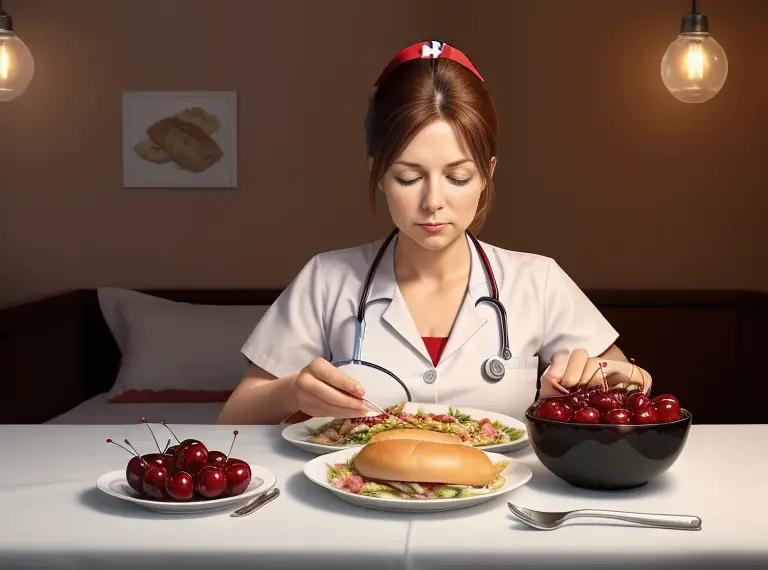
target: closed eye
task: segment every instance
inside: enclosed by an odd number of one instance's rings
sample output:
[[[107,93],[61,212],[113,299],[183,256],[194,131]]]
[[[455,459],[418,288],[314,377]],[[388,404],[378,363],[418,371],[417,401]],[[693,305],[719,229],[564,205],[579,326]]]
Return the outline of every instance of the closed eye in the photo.
[[[448,178],[451,182],[452,183],[458,186],[462,186],[467,184],[472,180],[471,176],[470,178],[462,179],[458,179],[449,176]]]
[[[457,186],[462,186],[468,184],[473,178],[459,179],[449,176],[446,178],[453,184]],[[414,179],[406,180],[395,176],[395,179],[400,185],[404,186],[408,186],[412,185],[422,179],[419,177]]]

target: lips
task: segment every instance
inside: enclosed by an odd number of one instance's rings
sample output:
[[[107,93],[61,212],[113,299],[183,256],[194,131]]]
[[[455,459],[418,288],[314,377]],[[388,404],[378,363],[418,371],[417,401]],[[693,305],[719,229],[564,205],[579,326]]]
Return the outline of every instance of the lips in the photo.
[[[449,224],[443,223],[427,223],[418,225],[424,229],[424,230],[432,233],[439,232]]]

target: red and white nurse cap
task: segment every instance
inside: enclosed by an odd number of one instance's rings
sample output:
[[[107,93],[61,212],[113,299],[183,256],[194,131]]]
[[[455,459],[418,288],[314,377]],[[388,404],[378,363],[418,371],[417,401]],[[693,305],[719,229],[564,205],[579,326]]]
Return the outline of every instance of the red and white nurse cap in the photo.
[[[401,63],[415,59],[450,59],[462,65],[470,70],[482,81],[484,81],[482,77],[467,57],[459,50],[443,42],[435,41],[423,41],[407,47],[398,52],[395,56],[389,63],[376,81],[373,87],[378,87],[383,80]]]

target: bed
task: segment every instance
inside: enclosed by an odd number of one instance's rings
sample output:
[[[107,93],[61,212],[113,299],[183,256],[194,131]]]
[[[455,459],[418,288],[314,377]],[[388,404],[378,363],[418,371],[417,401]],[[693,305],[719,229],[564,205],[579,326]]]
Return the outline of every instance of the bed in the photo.
[[[163,419],[174,424],[211,424],[248,364],[239,351],[248,334],[281,291],[277,289],[235,290],[131,290],[114,288],[72,290],[0,309],[0,340],[1,424],[122,424],[138,422],[143,415],[152,421]],[[674,393],[692,409],[695,423],[768,423],[756,399],[743,396],[762,389],[752,364],[768,340],[768,293],[746,291],[641,291],[591,290],[585,291],[620,333],[619,346],[654,374],[654,389]]]

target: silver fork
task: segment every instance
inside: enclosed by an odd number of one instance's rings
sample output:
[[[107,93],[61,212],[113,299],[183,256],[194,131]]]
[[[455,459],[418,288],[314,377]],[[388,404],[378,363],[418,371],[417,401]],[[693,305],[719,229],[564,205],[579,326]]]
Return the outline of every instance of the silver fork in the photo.
[[[509,510],[523,522],[535,528],[542,530],[554,530],[563,525],[567,520],[584,517],[614,519],[658,528],[682,530],[701,530],[702,522],[699,517],[687,515],[662,514],[627,512],[611,510],[586,509],[563,512],[544,512],[521,507],[508,503]]]
[[[332,388],[341,393],[347,395],[362,401],[375,411],[379,412],[384,415],[396,418],[397,420],[397,417],[380,406],[372,402],[366,398],[353,393],[347,391],[332,385],[327,384]]]
[[[229,515],[232,517],[239,517],[246,516],[257,510],[277,497],[280,493],[279,489],[276,487],[259,496],[243,507],[236,510]]]

